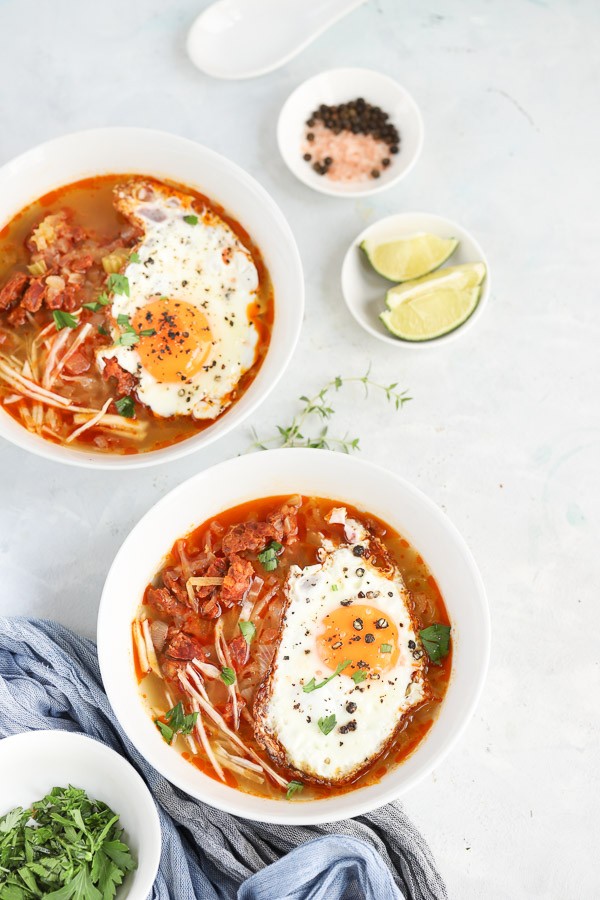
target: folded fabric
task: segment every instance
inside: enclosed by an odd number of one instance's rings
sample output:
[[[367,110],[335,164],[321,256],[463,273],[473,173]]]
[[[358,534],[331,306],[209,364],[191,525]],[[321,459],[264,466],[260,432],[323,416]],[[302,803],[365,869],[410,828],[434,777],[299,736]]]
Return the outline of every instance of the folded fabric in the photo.
[[[33,729],[59,728],[86,733],[125,755],[143,777],[153,795],[160,814],[163,845],[158,875],[151,896],[155,900],[268,900],[446,900],[447,893],[425,841],[395,802],[356,820],[316,826],[274,826],[239,819],[195,801],[172,785],[147,763],[121,731],[102,687],[95,645],[52,621],[0,617],[0,737]]]

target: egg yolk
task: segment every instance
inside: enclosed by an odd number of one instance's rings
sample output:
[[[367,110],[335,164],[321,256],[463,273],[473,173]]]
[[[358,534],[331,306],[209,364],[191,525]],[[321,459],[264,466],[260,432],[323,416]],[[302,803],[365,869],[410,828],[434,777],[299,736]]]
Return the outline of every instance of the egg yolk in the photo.
[[[356,670],[362,669],[367,676],[371,673],[382,673],[392,669],[397,663],[400,655],[397,625],[380,610],[372,606],[351,604],[347,606],[340,606],[326,616],[321,622],[322,630],[317,637],[317,649],[322,662],[333,670],[349,659],[352,663],[341,672],[351,678]]]
[[[143,367],[159,382],[184,382],[199,372],[209,356],[212,344],[212,335],[208,321],[202,310],[184,301],[163,297],[149,303],[137,311],[130,324],[141,337],[135,348],[139,354]]]

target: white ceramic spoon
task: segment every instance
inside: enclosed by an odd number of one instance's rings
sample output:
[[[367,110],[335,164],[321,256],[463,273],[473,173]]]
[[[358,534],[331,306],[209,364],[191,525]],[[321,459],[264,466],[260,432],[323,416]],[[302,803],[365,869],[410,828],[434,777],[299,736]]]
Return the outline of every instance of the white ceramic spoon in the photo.
[[[187,49],[192,62],[206,74],[223,79],[245,79],[265,74],[285,64],[328,28],[367,0],[219,0],[205,10],[195,21],[188,34]]]

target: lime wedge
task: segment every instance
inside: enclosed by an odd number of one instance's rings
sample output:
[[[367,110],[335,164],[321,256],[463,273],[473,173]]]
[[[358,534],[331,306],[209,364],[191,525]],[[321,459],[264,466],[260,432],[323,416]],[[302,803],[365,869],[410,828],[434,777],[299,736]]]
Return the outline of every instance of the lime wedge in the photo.
[[[384,277],[397,282],[403,282],[421,277],[435,270],[445,262],[458,246],[458,240],[453,238],[446,239],[430,234],[420,233],[406,238],[384,243],[376,243],[367,239],[360,245],[375,270]]]
[[[430,290],[421,292],[406,300],[397,304],[393,309],[382,312],[380,318],[391,333],[401,339],[414,342],[431,340],[451,332],[466,321],[476,308],[481,290],[479,286],[463,289],[433,286]]]
[[[387,291],[386,300],[387,308],[392,309],[399,304],[421,293],[445,287],[462,290],[479,286],[485,277],[486,273],[486,267],[484,263],[470,263],[451,267],[447,267],[415,280],[398,285]]]

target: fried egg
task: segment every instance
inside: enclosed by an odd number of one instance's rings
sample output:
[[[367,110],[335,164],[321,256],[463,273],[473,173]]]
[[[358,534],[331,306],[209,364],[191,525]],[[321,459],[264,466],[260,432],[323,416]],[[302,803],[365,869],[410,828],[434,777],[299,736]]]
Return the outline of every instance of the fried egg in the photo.
[[[399,572],[391,565],[384,570],[377,566],[368,535],[359,523],[339,515],[340,510],[334,510],[330,521],[344,525],[345,533],[361,543],[326,544],[319,551],[320,563],[302,568],[292,566],[285,584],[286,602],[279,640],[273,663],[258,691],[254,710],[256,739],[276,762],[290,769],[306,780],[337,785],[355,780],[386,748],[406,716],[432,696],[424,671],[426,659],[411,615],[410,599]]]
[[[115,189],[115,207],[144,233],[123,273],[127,281],[115,284],[111,302],[111,334],[114,346],[100,350],[96,358],[101,371],[107,358],[115,358],[121,367],[137,378],[137,398],[159,416],[190,415],[200,419],[215,419],[232,401],[240,377],[255,363],[258,334],[250,316],[260,279],[251,255],[228,224],[209,209],[197,210],[195,198],[160,183],[137,179]]]

